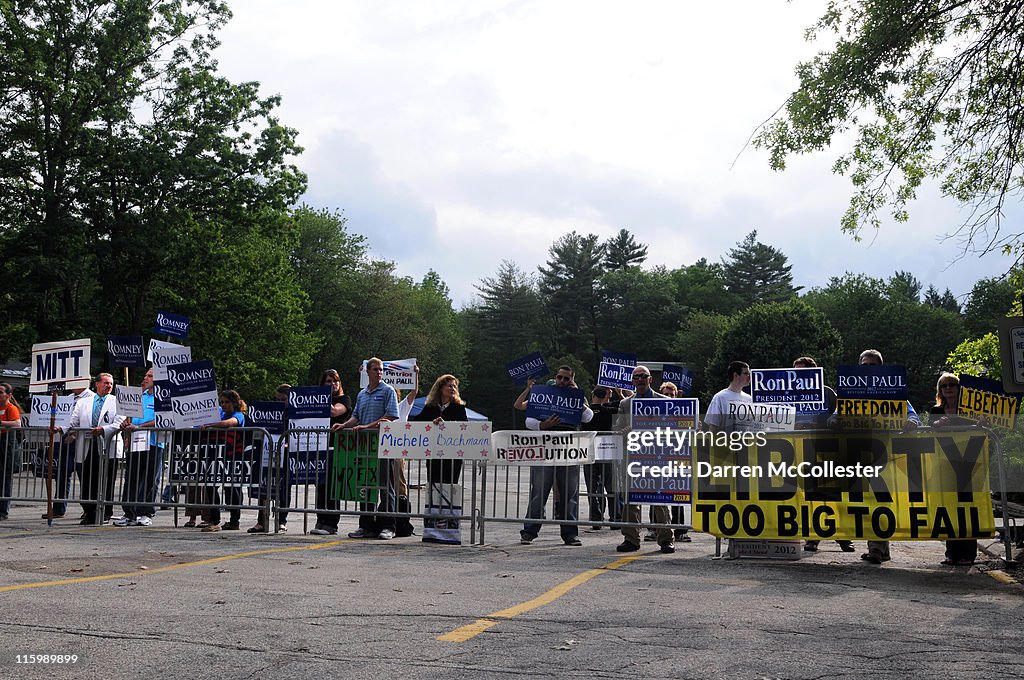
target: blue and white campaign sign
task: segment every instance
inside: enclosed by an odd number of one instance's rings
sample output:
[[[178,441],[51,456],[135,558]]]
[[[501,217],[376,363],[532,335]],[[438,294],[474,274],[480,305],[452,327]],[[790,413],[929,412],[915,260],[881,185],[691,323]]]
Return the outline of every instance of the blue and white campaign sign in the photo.
[[[630,365],[614,363],[602,361],[599,366],[599,371],[597,379],[597,385],[611,388],[624,389],[632,389],[632,373],[636,365]]]
[[[687,470],[691,467],[692,452],[689,433],[696,430],[699,420],[699,400],[695,398],[635,398],[630,400],[630,418],[631,430],[627,438],[629,486],[629,503],[676,504],[690,502],[690,475],[664,475],[659,472],[664,469]]]
[[[216,385],[216,379],[212,360],[167,365],[167,380],[170,384],[171,403],[176,428],[188,428],[220,421],[221,415]]]
[[[529,378],[538,378],[548,374],[550,370],[543,357],[539,351],[519,358],[506,364],[506,370],[516,385],[522,385],[526,384]]]
[[[614,363],[634,367],[637,365],[637,355],[634,353],[630,353],[616,352],[608,350],[602,350],[602,362]]]
[[[246,416],[247,420],[246,425],[252,427],[261,428],[267,431],[269,437],[264,438],[264,447],[262,459],[262,467],[269,467],[271,453],[276,450],[278,442],[283,434],[285,426],[286,404],[278,401],[259,401],[250,403]]]
[[[562,423],[573,426],[578,426],[581,421],[582,411],[585,405],[585,396],[582,389],[543,385],[534,385],[530,392],[526,412],[526,416],[542,421],[553,415],[557,415]]]
[[[837,395],[840,399],[862,399],[907,400],[908,386],[905,367],[897,365],[840,365],[837,369],[838,378],[836,387]]]
[[[416,384],[415,369],[417,358],[408,358],[397,360],[383,360],[383,374],[381,380],[397,390],[412,390]],[[369,383],[366,368],[366,361],[362,361],[359,371],[361,388],[367,388]]]
[[[693,395],[694,381],[692,372],[686,367],[676,365],[664,364],[662,370],[662,381],[674,383],[684,397],[689,397]]]
[[[753,403],[785,403],[790,404],[821,403],[825,401],[823,369],[819,367],[803,368],[751,369],[751,395]]]
[[[163,311],[158,311],[154,330],[156,334],[184,339],[187,339],[191,321],[189,317],[184,316]]]
[[[291,451],[316,451],[327,450],[329,446],[330,412],[332,394],[330,386],[306,386],[304,387],[292,387],[289,391],[288,412],[289,430],[318,430],[318,432],[292,432],[289,436],[288,446]]]
[[[108,368],[123,367],[145,367],[146,363],[144,355],[144,344],[142,336],[106,336]]]
[[[133,418],[140,418],[144,417],[144,412],[142,400],[143,388],[139,387],[115,385],[115,394],[118,406],[117,411],[118,415]]]
[[[29,415],[29,427],[49,427],[51,415],[52,395],[33,395],[31,399],[31,403]],[[55,425],[61,429],[70,427],[71,415],[75,401],[75,397],[71,395],[57,397],[57,404],[55,412]]]
[[[467,422],[447,421],[436,424],[432,422],[394,422],[380,424],[377,458],[417,459],[422,460],[489,460],[491,444],[491,423],[480,421]]]
[[[160,381],[154,381],[154,427],[158,429],[173,429],[175,426],[174,414],[171,399],[171,384],[165,380]]]
[[[162,342],[153,340],[150,346],[150,354],[154,375],[154,380],[168,380],[167,368],[172,365],[192,362],[192,352],[191,347]]]
[[[32,346],[31,369],[29,392],[36,393],[83,388],[89,388],[91,380],[90,371],[91,349],[91,340],[87,338],[59,342],[37,343]]]

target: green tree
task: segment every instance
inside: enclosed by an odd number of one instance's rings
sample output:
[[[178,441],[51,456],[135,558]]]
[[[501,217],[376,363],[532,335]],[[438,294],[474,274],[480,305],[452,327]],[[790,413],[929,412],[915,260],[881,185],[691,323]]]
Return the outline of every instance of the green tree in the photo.
[[[257,83],[234,84],[216,75],[211,53],[216,33],[230,16],[225,4],[217,1],[147,0],[52,2],[0,2],[0,262],[20,274],[8,290],[20,305],[0,309],[22,333],[21,342],[86,334],[97,339],[110,332],[137,333],[149,326],[157,308],[167,307],[202,320],[212,297],[198,285],[208,274],[212,291],[223,296],[238,293],[237,281],[264,272],[229,268],[258,264],[271,274],[282,273],[279,243],[290,244],[284,211],[304,191],[305,179],[288,160],[300,151],[293,132],[272,115],[280,100],[259,95]],[[301,314],[306,300],[287,278],[273,297],[287,319],[299,322],[295,343],[283,342],[278,351],[297,353],[283,361],[289,365],[308,357]],[[259,375],[245,367],[245,349],[218,344],[209,350],[240,388]],[[248,345],[264,347],[263,338],[250,338]],[[266,325],[256,325],[253,332],[270,332]]]
[[[910,272],[901,270],[897,270],[889,279],[886,285],[886,295],[890,300],[919,302],[923,286],[919,280]]]
[[[994,332],[997,328],[999,319],[1007,316],[1013,306],[1017,296],[1017,292],[1014,286],[1007,277],[993,277],[978,280],[973,287],[964,309],[964,319],[967,333],[973,337],[979,337],[987,333]]]
[[[676,291],[672,275],[663,267],[659,266],[651,270],[632,268],[608,272],[600,279],[601,299],[599,323],[609,350],[636,352],[642,359],[665,360],[672,358],[670,348],[679,323],[680,314],[676,300]]]
[[[542,314],[542,307],[535,280],[511,261],[504,260],[493,277],[486,277],[476,286],[480,300],[458,313],[467,348],[467,380],[474,388],[465,395],[474,408],[488,415],[497,427],[510,428],[514,426],[512,405],[520,389],[513,384],[505,370],[505,365],[514,359],[542,349],[541,342],[543,335],[538,325]]]
[[[700,395],[709,391],[713,392],[722,387],[721,382],[725,374],[708,374],[707,369],[721,335],[731,324],[728,316],[713,312],[695,311],[689,315],[675,336],[671,348],[671,356],[677,357],[680,362],[692,371],[694,378],[694,395]]]
[[[933,285],[929,285],[924,297],[923,303],[936,308],[944,309],[954,314],[960,314],[961,310],[960,304],[957,302],[956,298],[948,288],[940,295],[937,288]]]
[[[725,386],[726,367],[733,360],[745,361],[754,368],[790,367],[794,359],[802,355],[811,356],[829,372],[842,351],[842,337],[823,314],[801,300],[791,300],[783,303],[761,303],[741,311],[730,319],[727,326],[718,337],[713,354],[707,365],[707,376],[721,376],[718,383],[714,381],[705,388],[701,398],[707,403],[713,394]]]
[[[1024,84],[1024,0],[943,0],[936,2],[834,0],[808,36],[836,36],[835,46],[797,67],[799,86],[780,111],[759,133],[755,143],[770,150],[772,168],[783,170],[789,156],[826,149],[838,136],[847,137],[853,131],[853,145],[835,161],[834,171],[849,176],[855,190],[841,228],[857,236],[865,225],[880,227],[879,211],[889,206],[896,221],[907,220],[907,206],[926,177],[938,180],[943,194],[973,209],[958,231],[965,245],[984,252],[1019,241],[1021,232],[1003,233],[1001,220],[1007,201],[1019,194],[1024,182],[1021,150],[1024,146]]]
[[[540,278],[538,288],[552,334],[550,341],[553,353],[572,354],[587,362],[594,362],[598,358],[601,341],[597,316],[599,304],[598,281],[601,275],[605,250],[595,234],[581,235],[574,231],[557,239],[549,249],[549,258],[545,265],[539,267]]]
[[[613,237],[604,243],[604,265],[610,269],[624,271],[631,267],[639,267],[646,260],[648,252],[647,245],[638,243],[630,232],[623,228]]]
[[[747,235],[745,239],[729,251],[727,257],[723,259],[726,289],[737,298],[742,305],[749,305],[761,302],[781,302],[794,298],[801,287],[793,287],[792,266],[787,263],[787,257],[780,251],[773,247],[756,241],[758,231],[754,230]]]
[[[965,374],[1001,380],[1001,358],[998,338],[995,333],[988,333],[980,338],[962,341],[947,357],[947,364],[950,370],[958,375]]]
[[[739,296],[727,290],[727,282],[725,269],[721,263],[709,263],[704,257],[691,265],[681,267],[670,272],[675,284],[678,305],[682,311],[702,311],[725,315],[733,314],[741,303]]]

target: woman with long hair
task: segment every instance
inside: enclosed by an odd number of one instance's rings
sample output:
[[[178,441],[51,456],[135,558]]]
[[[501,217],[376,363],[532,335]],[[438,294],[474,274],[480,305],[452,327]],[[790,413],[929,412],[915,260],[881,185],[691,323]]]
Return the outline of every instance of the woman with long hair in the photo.
[[[467,421],[468,417],[465,405],[459,394],[459,380],[453,374],[444,374],[437,378],[428,393],[424,407],[420,413],[409,419],[413,421],[440,423],[446,421]],[[428,493],[428,506],[442,509],[447,505],[448,511],[452,511],[454,491],[459,482],[462,466],[462,460],[428,460],[427,465]],[[461,543],[458,528],[458,519],[437,519],[425,518],[423,542],[447,543],[454,544]]]
[[[331,410],[330,425],[345,423],[351,417],[352,403],[351,399],[344,391],[339,372],[334,368],[323,371],[320,385],[331,387]],[[315,526],[309,533],[315,535],[337,535],[340,515],[329,512],[318,512]],[[329,489],[326,481],[316,485],[315,507],[319,510],[332,510],[336,511],[340,509],[340,501],[329,499]]]
[[[201,429],[245,428],[248,406],[236,390],[231,389],[220,392],[219,399],[222,420],[202,425]],[[222,526],[220,524],[220,500],[216,486],[206,487],[205,501],[212,506],[205,511],[203,532],[214,532],[223,530],[239,530],[241,511],[238,507],[230,507],[229,521]],[[239,455],[244,448],[244,441],[240,433],[226,433],[225,438],[227,445],[227,455]],[[232,506],[240,506],[242,502],[242,486],[237,484],[232,484],[225,487],[225,505]]]
[[[980,422],[958,415],[960,380],[954,373],[942,372],[937,380],[935,404],[931,407],[929,424],[934,428],[955,427],[963,427],[983,424]],[[940,563],[947,566],[972,566],[977,556],[978,546],[976,538],[965,540],[946,540],[945,559]]]

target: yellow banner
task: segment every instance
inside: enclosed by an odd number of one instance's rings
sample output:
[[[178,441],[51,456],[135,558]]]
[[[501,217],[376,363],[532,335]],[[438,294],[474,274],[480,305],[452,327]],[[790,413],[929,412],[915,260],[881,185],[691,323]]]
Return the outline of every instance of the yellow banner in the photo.
[[[844,429],[853,430],[864,430],[868,429],[897,431],[902,429],[907,417],[907,402],[902,400],[856,399],[837,399],[836,412],[839,423]]]
[[[961,384],[959,396],[958,414],[975,419],[983,416],[987,417],[991,425],[1008,428],[1015,428],[1018,405],[1018,400],[1014,397],[966,387]]]
[[[698,447],[693,451],[693,525],[697,530],[728,538],[760,538],[935,540],[992,537],[995,528],[989,486],[989,442],[985,432],[973,430],[869,434],[766,433],[766,443],[733,451],[725,447]]]

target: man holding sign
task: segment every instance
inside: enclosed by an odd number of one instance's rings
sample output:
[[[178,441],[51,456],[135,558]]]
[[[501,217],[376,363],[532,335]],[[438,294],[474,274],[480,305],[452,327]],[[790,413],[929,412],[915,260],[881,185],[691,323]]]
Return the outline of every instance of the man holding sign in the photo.
[[[579,431],[580,422],[586,423],[591,421],[594,413],[586,403],[583,392],[575,385],[573,368],[563,365],[556,371],[554,387],[535,387],[531,390],[527,407],[526,427],[531,430]],[[536,465],[530,467],[530,486],[527,519],[543,519],[544,509],[554,483],[559,484],[554,513],[556,519],[574,522],[578,520],[579,465]],[[565,545],[576,546],[583,545],[578,537],[578,527],[574,524],[562,524],[559,529]],[[541,523],[526,523],[521,533],[521,543],[528,546],[538,536]]]

